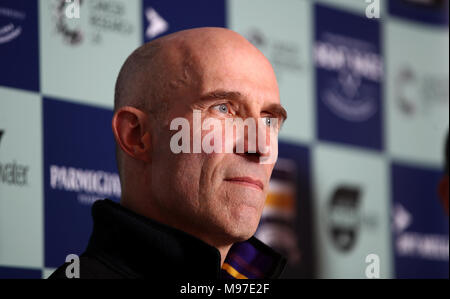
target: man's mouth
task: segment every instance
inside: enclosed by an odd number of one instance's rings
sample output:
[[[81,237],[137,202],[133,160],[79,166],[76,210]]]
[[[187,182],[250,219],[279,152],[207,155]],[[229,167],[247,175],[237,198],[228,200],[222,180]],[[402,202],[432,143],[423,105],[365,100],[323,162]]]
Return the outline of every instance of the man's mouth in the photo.
[[[263,191],[264,187],[263,183],[259,180],[248,177],[235,177],[231,178],[228,178],[224,180],[228,182],[235,183],[245,185],[256,189],[260,191]]]

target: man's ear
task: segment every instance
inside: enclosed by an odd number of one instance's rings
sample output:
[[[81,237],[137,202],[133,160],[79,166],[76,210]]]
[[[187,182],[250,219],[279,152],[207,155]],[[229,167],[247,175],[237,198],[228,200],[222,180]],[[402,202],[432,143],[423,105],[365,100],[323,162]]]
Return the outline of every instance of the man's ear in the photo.
[[[112,128],[116,142],[126,154],[138,160],[141,160],[145,162],[150,162],[151,140],[149,129],[149,121],[146,113],[136,108],[128,106],[125,106],[116,111],[112,120]]]

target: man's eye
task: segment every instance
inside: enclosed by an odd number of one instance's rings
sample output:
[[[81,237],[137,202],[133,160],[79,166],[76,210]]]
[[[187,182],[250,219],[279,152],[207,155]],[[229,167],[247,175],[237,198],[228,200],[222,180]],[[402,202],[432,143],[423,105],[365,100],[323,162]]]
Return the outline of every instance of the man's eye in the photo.
[[[218,110],[221,113],[228,114],[229,112],[228,106],[225,104],[220,104],[215,106],[214,105],[214,109]]]
[[[264,116],[264,121],[266,126],[271,127],[269,126],[273,126],[275,125],[272,121],[271,117],[270,116],[266,116],[265,118]]]

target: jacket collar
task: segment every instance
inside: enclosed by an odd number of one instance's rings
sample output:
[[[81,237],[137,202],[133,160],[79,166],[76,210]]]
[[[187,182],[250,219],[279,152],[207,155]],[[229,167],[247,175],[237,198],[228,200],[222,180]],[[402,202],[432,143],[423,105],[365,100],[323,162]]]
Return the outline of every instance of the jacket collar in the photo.
[[[218,250],[199,239],[184,232],[137,214],[115,202],[106,199],[96,201],[91,209],[94,222],[93,231],[85,255],[94,255],[113,268],[128,277],[141,278],[153,277],[164,278],[214,279],[219,278],[275,278],[279,276],[285,264],[285,259],[269,247],[253,237],[244,242],[233,244],[221,269],[220,264],[220,254]]]

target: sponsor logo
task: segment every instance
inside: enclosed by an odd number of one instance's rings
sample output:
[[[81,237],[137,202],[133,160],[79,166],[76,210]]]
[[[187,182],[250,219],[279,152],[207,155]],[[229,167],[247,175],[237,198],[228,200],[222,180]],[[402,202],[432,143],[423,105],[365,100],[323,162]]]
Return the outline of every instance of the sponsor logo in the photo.
[[[65,10],[65,14],[67,18],[72,19],[74,18],[79,19],[80,17],[80,0],[73,0],[73,2],[72,4],[72,0],[65,0],[66,4],[67,2],[68,4]]]
[[[333,243],[340,251],[348,251],[352,249],[355,244],[357,238],[358,230],[360,226],[359,205],[360,207],[360,189],[357,187],[342,186],[337,188],[333,194],[329,206],[329,229]]]
[[[126,5],[124,2],[108,0],[102,0],[80,1],[74,4],[65,0],[58,0],[54,9],[54,21],[56,25],[56,29],[57,33],[63,36],[65,42],[71,45],[77,45],[81,44],[88,39],[95,44],[100,44],[104,38],[106,34],[111,34],[128,35],[133,33],[135,29],[132,23],[125,19]],[[78,10],[81,6],[85,7],[87,16],[87,26],[82,29],[78,21],[76,10],[72,5],[77,5]],[[67,16],[68,12],[72,17]]]
[[[382,59],[376,51],[371,43],[337,34],[327,32],[322,35],[321,39],[316,41],[314,47],[314,60],[317,68],[325,70],[334,75],[324,85],[319,94],[320,98],[331,111],[342,119],[353,122],[363,122],[368,120],[376,113],[379,108],[376,89],[383,76],[383,66]]]
[[[155,9],[151,7],[148,7],[145,11],[145,15],[148,22],[149,23],[145,34],[147,39],[152,39],[157,36],[169,30],[169,25],[167,21],[161,17]]]
[[[21,11],[10,8],[0,6],[0,45],[8,43],[14,40],[20,36],[23,30],[21,23],[26,19],[26,13]]]
[[[407,230],[414,220],[413,216],[404,206],[397,202],[394,207],[394,220],[393,222],[396,235],[395,247],[398,255],[402,257],[412,257],[435,261],[444,261],[448,262],[449,258],[449,241],[448,236],[441,234],[426,233],[407,231]]]
[[[248,40],[256,47],[265,53],[272,64],[277,74],[277,80],[282,81],[283,73],[290,72],[298,73],[304,70],[304,64],[301,60],[302,49],[301,46],[291,40],[282,40],[276,37],[268,37],[262,32],[256,28],[251,28],[245,35]]]
[[[83,39],[83,34],[79,28],[70,26],[67,22],[67,18],[73,19],[67,16],[67,15],[71,8],[68,4],[69,4],[66,0],[59,0],[55,9],[56,28],[58,33],[62,35],[67,43],[73,45],[79,44]],[[77,3],[77,9],[79,11],[82,0]],[[75,4],[70,4],[71,6]]]
[[[332,195],[328,205],[328,227],[330,238],[337,249],[343,252],[351,251],[357,243],[358,237],[362,230],[374,230],[377,226],[377,217],[372,213],[366,213],[361,210],[363,196],[362,191],[360,186],[341,185],[336,188]]]
[[[397,106],[402,113],[409,116],[420,114],[427,114],[434,109],[448,109],[449,95],[448,75],[419,74],[410,67],[403,65],[398,72],[394,82],[395,90],[395,98]]]
[[[77,193],[77,198],[80,203],[85,204],[90,204],[101,198],[108,198],[115,197],[120,198],[121,194],[120,180],[118,174],[114,173],[111,173],[100,170],[81,169],[72,167],[53,165],[49,167],[50,173],[50,187],[54,190],[62,190],[68,192],[73,192]]]
[[[0,160],[0,184],[14,185],[20,187],[28,185],[29,166],[20,163],[15,160],[5,163]],[[0,142],[4,134],[4,130],[0,130]]]

